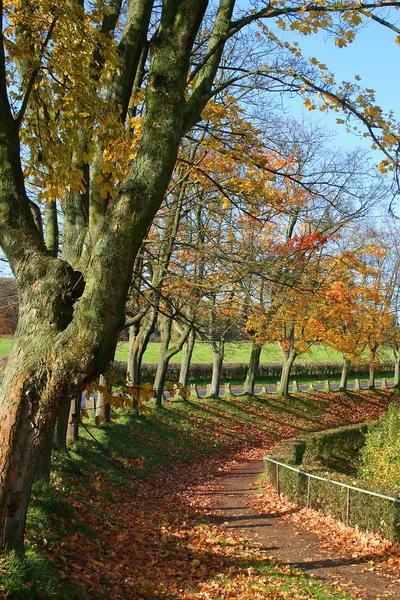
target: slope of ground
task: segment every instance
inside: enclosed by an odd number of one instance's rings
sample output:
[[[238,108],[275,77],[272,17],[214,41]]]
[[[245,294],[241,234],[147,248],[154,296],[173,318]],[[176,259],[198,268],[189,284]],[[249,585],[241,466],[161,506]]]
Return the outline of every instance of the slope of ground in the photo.
[[[213,476],[229,460],[255,449],[268,450],[277,439],[308,431],[376,418],[384,412],[392,394],[388,391],[377,394],[363,392],[346,397],[332,393],[302,394],[284,401],[272,395],[263,399],[177,402],[139,418],[124,414],[116,417],[111,424],[97,430],[92,423],[80,442],[71,448],[70,457],[57,457],[51,487],[36,485],[29,517],[27,539],[28,557],[23,561],[15,555],[2,558],[0,564],[0,589],[6,598],[89,598],[130,599],[285,598],[349,598],[345,592],[327,586],[285,567],[274,566],[268,559],[268,552],[254,550],[233,533],[205,519],[204,508],[207,502],[195,492],[195,487],[202,483],[204,492]]]

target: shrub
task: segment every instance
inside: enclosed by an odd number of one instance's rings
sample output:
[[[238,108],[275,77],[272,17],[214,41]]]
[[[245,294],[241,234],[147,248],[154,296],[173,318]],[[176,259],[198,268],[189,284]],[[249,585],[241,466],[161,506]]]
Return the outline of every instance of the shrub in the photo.
[[[284,440],[278,443],[275,447],[273,451],[271,456],[275,459],[281,462],[291,465],[297,465],[301,464],[305,450],[306,450],[306,444],[304,440],[295,439],[293,440]]]
[[[391,479],[400,480],[400,404],[390,407],[386,415],[376,424],[352,425],[304,436],[302,439],[286,440],[277,444],[272,453],[272,458],[288,465],[301,465],[300,469],[313,474],[325,477],[328,481],[310,478],[310,485],[306,473],[299,473],[279,466],[279,492],[293,502],[319,510],[344,522],[347,520],[347,488],[333,484],[331,479],[361,488],[367,488],[392,497],[394,488],[389,486]],[[350,490],[349,505],[349,525],[368,531],[374,531],[393,541],[399,542],[400,536],[400,503]],[[342,472],[354,471],[359,463],[360,450],[364,461],[364,480],[356,481]],[[266,461],[266,471],[268,480],[277,488],[277,469],[275,464]],[[328,472],[320,468],[337,470]]]
[[[371,428],[366,437],[365,444],[361,452],[361,471],[362,475],[365,480],[389,490],[400,493],[400,403],[389,405],[388,411],[386,413],[375,426]]]

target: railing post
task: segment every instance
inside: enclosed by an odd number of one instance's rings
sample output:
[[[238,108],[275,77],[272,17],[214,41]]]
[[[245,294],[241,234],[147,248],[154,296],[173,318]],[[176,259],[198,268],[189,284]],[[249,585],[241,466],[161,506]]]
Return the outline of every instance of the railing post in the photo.
[[[350,508],[350,488],[347,487],[346,506],[346,526],[350,525],[349,524]]]
[[[310,485],[311,479],[309,475],[307,477],[307,500],[306,507],[309,508],[310,500]]]

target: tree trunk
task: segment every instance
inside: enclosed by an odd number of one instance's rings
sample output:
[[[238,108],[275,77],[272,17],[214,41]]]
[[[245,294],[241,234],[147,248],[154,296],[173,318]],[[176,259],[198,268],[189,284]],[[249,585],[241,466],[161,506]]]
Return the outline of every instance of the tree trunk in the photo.
[[[225,343],[221,342],[219,348],[217,344],[212,342],[210,345],[213,357],[213,362],[212,379],[210,389],[210,397],[217,400],[220,396],[220,383],[222,374],[222,370],[224,355],[224,344]]]
[[[377,349],[378,348],[374,347],[370,349],[370,357],[369,374],[369,378],[368,389],[370,390],[374,390],[375,388],[375,384],[376,362],[376,351]]]
[[[368,389],[370,390],[374,390],[375,388],[375,366],[374,364],[370,364],[369,369],[369,378]]]
[[[139,332],[139,327],[136,325],[132,325],[129,329],[129,345],[127,367],[127,375],[128,383],[132,385],[140,385],[140,380],[141,358],[140,347],[138,338]]]
[[[400,352],[394,351],[393,350],[394,358],[394,388],[397,392],[398,391],[400,390]]]
[[[162,331],[158,364],[155,379],[154,386],[156,393],[156,406],[161,409],[165,382],[167,376],[168,364],[167,355],[172,333],[172,318],[167,316],[163,321],[164,327]]]
[[[244,393],[254,395],[254,390],[260,359],[262,348],[260,345],[253,343],[251,353],[249,364],[244,385]]]
[[[186,342],[183,347],[183,351],[180,372],[179,378],[179,382],[185,387],[188,385],[191,360],[194,347],[195,343],[196,334],[195,330],[192,329]]]
[[[161,409],[162,403],[163,395],[170,359],[181,350],[187,339],[190,332],[190,328],[187,328],[181,335],[178,341],[170,349],[169,347],[172,335],[172,328],[173,320],[171,316],[167,316],[163,319],[164,327],[162,332],[158,363],[154,386],[156,393],[156,406]]]
[[[0,548],[5,540],[10,546],[22,546],[26,516],[35,469],[47,435],[63,404],[102,372],[112,358],[123,319],[125,302],[132,277],[133,264],[143,238],[162,202],[169,184],[183,136],[196,123],[210,97],[209,93],[224,49],[225,33],[229,30],[234,3],[218,11],[209,45],[213,51],[205,69],[200,70],[197,86],[187,100],[185,93],[191,51],[207,7],[207,1],[170,3],[161,13],[161,25],[151,42],[149,81],[146,91],[146,112],[138,151],[127,176],[109,201],[90,205],[89,223],[93,225],[86,233],[80,256],[73,260],[74,267],[81,263],[83,273],[79,273],[63,260],[53,257],[46,249],[29,209],[20,154],[19,125],[11,111],[7,95],[4,60],[1,67],[0,106],[0,167],[2,173],[0,195],[0,245],[6,253],[18,284],[20,320],[0,389]],[[64,204],[66,218],[72,214]]]
[[[70,408],[68,425],[67,434],[67,439],[71,441],[77,441],[79,438],[79,423],[81,407],[81,392],[70,402]]]
[[[36,478],[44,481],[48,483],[50,481],[51,461],[55,426],[54,422],[51,426],[45,441],[45,443],[40,454],[36,471]]]
[[[63,452],[67,451],[66,439],[67,441],[67,433],[70,411],[71,403],[67,403],[62,407],[56,422],[54,437],[54,445],[57,450]]]
[[[343,357],[343,361],[341,377],[339,388],[339,391],[345,393],[347,392],[347,385],[349,373],[350,364],[350,360],[348,360],[344,355]]]
[[[278,394],[286,398],[289,394],[289,381],[292,367],[297,355],[295,351],[291,350],[289,353],[285,354],[285,358],[283,366],[282,371],[281,379]]]

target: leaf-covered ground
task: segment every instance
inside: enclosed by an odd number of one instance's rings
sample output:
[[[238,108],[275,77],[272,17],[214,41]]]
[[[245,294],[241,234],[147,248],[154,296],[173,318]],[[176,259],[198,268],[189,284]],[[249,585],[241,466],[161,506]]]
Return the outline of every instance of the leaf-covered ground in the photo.
[[[313,430],[376,418],[383,413],[392,394],[387,391],[377,394],[363,392],[346,397],[333,393],[303,394],[285,401],[273,396],[262,399],[242,399],[189,402],[176,402],[146,417],[117,415],[111,424],[98,429],[91,424],[88,429],[100,443],[101,448],[85,430],[82,440],[71,449],[70,457],[57,457],[51,487],[36,485],[29,517],[27,534],[28,556],[24,561],[15,556],[2,558],[0,581],[3,598],[26,598],[169,599],[246,598],[349,598],[344,592],[331,588],[299,573],[271,564],[265,554],[250,549],[243,540],[204,518],[204,503],[208,500],[193,491],[200,484],[205,491],[212,474],[234,457],[238,458],[254,448],[268,449],[278,439]]]

